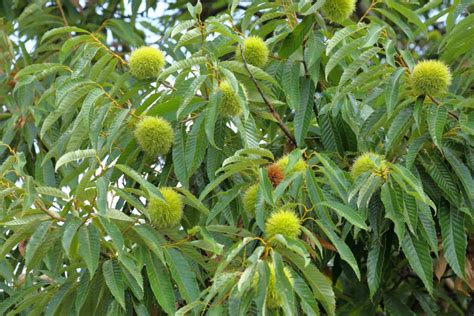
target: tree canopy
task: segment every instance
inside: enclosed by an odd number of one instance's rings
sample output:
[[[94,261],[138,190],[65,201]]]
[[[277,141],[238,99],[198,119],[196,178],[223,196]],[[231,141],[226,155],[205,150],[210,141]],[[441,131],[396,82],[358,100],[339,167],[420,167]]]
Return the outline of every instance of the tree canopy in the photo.
[[[349,0],[206,1],[106,0],[21,0],[0,2],[0,315],[461,315],[474,313],[474,20],[472,0],[441,1]]]

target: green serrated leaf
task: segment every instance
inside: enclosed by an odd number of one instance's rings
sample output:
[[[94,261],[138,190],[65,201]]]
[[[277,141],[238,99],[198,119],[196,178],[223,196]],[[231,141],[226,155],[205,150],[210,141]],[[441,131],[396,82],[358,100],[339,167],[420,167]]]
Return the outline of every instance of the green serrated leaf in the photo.
[[[99,263],[100,251],[100,246],[99,233],[95,226],[91,224],[81,227],[79,231],[79,247],[78,252],[85,262],[89,272],[91,280],[97,268]]]
[[[464,214],[459,210],[452,208],[453,209],[440,208],[439,215],[444,256],[455,273],[461,278],[465,279],[465,263],[467,242],[464,227]]]
[[[248,64],[247,66],[250,72],[255,79],[259,80],[263,80],[267,81],[271,83],[276,87],[280,87],[280,84],[270,75],[263,70],[257,67]],[[222,66],[234,72],[249,76],[248,75],[248,73],[243,63],[238,61],[225,61],[221,63]]]
[[[433,141],[437,147],[441,149],[441,143],[442,137],[444,130],[445,125],[447,121],[448,113],[445,107],[439,106],[428,113],[427,117],[428,127],[429,132]]]
[[[430,294],[433,292],[433,283],[432,279],[433,275],[433,263],[431,258],[428,244],[423,240],[418,238],[407,231],[403,240],[401,244],[403,251],[411,267],[420,278]]]
[[[103,267],[103,273],[105,281],[111,293],[118,302],[123,309],[126,309],[125,305],[124,284],[122,273],[120,266],[116,260],[111,259],[104,262]]]
[[[359,24],[357,25],[350,25],[336,32],[332,38],[328,41],[326,49],[326,55],[329,56],[329,55],[333,48],[334,48],[342,41],[347,37],[354,33],[355,33],[362,29],[366,27],[367,26],[363,24]]]
[[[149,182],[134,170],[128,166],[121,164],[116,164],[115,167],[116,168],[123,172],[134,180],[142,186],[147,192],[150,196],[152,196],[163,199],[163,197],[158,188]]]
[[[327,79],[332,70],[342,61],[344,60],[344,58],[354,53],[355,50],[360,47],[364,40],[364,38],[360,38],[358,39],[353,41],[343,46],[332,55],[328,61],[325,68],[325,75],[326,79]]]
[[[148,252],[146,259],[147,273],[153,293],[158,302],[165,312],[170,315],[174,315],[176,310],[175,305],[176,298],[175,298],[173,286],[170,279],[168,271],[161,261],[152,253]]]
[[[179,70],[186,69],[190,68],[194,66],[203,64],[208,60],[204,57],[191,57],[174,63],[169,67],[163,70],[163,72],[159,75],[159,79],[165,79],[171,74]]]
[[[360,276],[360,271],[356,260],[353,253],[346,243],[335,233],[330,225],[325,223],[324,221],[317,221],[318,225],[325,234],[330,240],[337,250],[342,260],[346,261],[353,270],[357,278],[360,280],[361,274]]]
[[[51,37],[65,33],[73,33],[71,32],[80,33],[90,33],[86,30],[78,27],[72,26],[65,26],[63,27],[55,28],[48,31],[43,35],[40,42],[42,43]]]
[[[63,165],[73,161],[83,159],[95,157],[97,156],[97,154],[96,150],[92,149],[87,149],[83,150],[78,150],[71,152],[65,154],[59,158],[54,169],[57,170]]]
[[[180,293],[185,300],[189,303],[193,302],[198,298],[200,293],[199,289],[194,272],[189,265],[186,258],[177,250],[173,249],[169,249],[164,251],[167,263],[173,277],[173,278],[177,285]]]
[[[38,251],[45,241],[49,230],[51,226],[51,222],[49,220],[48,222],[44,222],[40,224],[31,237],[27,243],[25,257],[26,266],[30,267],[30,264],[34,261]]]
[[[387,110],[388,115],[391,115],[397,104],[399,96],[400,82],[400,81],[403,76],[404,72],[404,68],[397,68],[392,74],[389,79],[387,85],[385,89],[385,98]]]
[[[366,224],[364,219],[360,213],[358,213],[350,207],[338,202],[334,201],[325,201],[320,203],[320,204],[335,210],[338,215],[343,217],[349,221],[352,224],[364,230],[368,230],[368,226]]]
[[[385,147],[385,152],[388,153],[394,146],[400,142],[404,135],[409,131],[409,127],[411,123],[412,114],[413,112],[411,108],[407,108],[399,113],[392,122],[388,131],[387,136],[387,141]]]
[[[354,77],[359,69],[364,65],[368,63],[370,59],[372,59],[380,50],[381,49],[377,47],[373,47],[360,54],[360,55],[356,60],[347,67],[345,69],[340,79],[339,83],[339,87],[342,87],[346,82]]]

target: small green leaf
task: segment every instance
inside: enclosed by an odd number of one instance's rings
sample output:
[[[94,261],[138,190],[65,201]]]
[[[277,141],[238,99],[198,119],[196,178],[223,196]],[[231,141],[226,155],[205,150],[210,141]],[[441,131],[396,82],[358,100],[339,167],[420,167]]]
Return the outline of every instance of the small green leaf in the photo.
[[[293,54],[298,48],[302,47],[302,43],[307,34],[312,28],[314,21],[314,15],[307,15],[292,31],[284,40],[280,50],[279,54],[282,58],[286,58]]]
[[[349,221],[349,222],[358,227],[364,230],[368,230],[368,226],[366,224],[364,219],[361,214],[357,213],[356,211],[349,207],[341,203],[334,201],[326,201],[319,203],[336,211],[338,215],[343,217]]]
[[[459,178],[462,183],[470,201],[474,204],[474,179],[471,174],[472,174],[465,164],[457,157],[456,157],[451,149],[444,147],[443,150],[445,154],[447,160],[450,164]]]
[[[115,167],[116,168],[123,172],[134,180],[142,186],[147,192],[150,196],[152,196],[163,199],[163,197],[158,188],[149,182],[134,170],[127,166],[122,164],[116,164]]]
[[[77,231],[83,223],[80,219],[76,217],[73,217],[67,220],[62,238],[62,242],[63,248],[67,256],[68,255],[69,257],[71,245],[73,240],[76,235]]]
[[[304,265],[304,260],[299,256],[295,256],[290,252],[285,252],[286,250],[280,251],[288,260],[294,263],[299,270],[304,274],[305,280],[310,286],[316,299],[320,302],[329,316],[334,316],[335,314],[336,303],[331,281],[312,264],[308,265]]]
[[[326,65],[325,70],[325,75],[326,79],[327,79],[332,70],[342,61],[343,61],[345,57],[349,56],[354,53],[354,51],[360,47],[364,40],[364,38],[360,38],[358,39],[353,41],[343,46],[334,53],[329,59]]]
[[[295,125],[295,136],[297,143],[300,148],[305,147],[305,139],[309,129],[311,120],[313,115],[314,95],[314,85],[308,80],[303,82],[302,83],[300,101],[300,103],[296,110],[294,125]]]
[[[372,47],[365,51],[361,54],[359,56],[354,62],[347,67],[345,69],[340,79],[339,83],[339,87],[342,87],[347,81],[351,79],[355,76],[357,72],[363,65],[368,64],[369,60],[373,58],[380,50],[380,48],[376,47]]]
[[[350,25],[342,29],[337,31],[332,38],[328,41],[326,49],[326,55],[329,56],[329,55],[333,48],[334,48],[342,41],[347,37],[354,33],[355,33],[364,28],[368,26],[363,24],[359,24],[357,25]]]
[[[60,64],[54,63],[43,63],[39,64],[33,64],[23,68],[14,76],[20,80],[26,76],[34,74],[37,80],[45,77],[53,73],[61,71],[72,71],[68,67]]]
[[[280,87],[280,84],[270,75],[263,70],[259,68],[249,64],[247,66],[250,72],[255,79],[259,80],[263,80],[267,81],[271,83],[276,87]],[[221,62],[221,65],[226,68],[234,72],[239,73],[243,75],[249,76],[248,72],[245,66],[242,62],[236,61],[223,61],[225,62]]]
[[[131,228],[139,235],[142,240],[144,245],[156,255],[160,260],[164,261],[164,256],[163,252],[162,247],[166,242],[163,237],[159,235],[157,231],[150,226],[145,224],[141,224],[143,225],[138,225]]]
[[[186,145],[185,140],[186,134],[183,126],[176,131],[174,143],[172,150],[172,157],[173,161],[174,171],[178,179],[185,188],[189,187],[189,176],[186,163],[185,146]]]
[[[404,68],[398,68],[398,69],[394,71],[390,77],[387,85],[385,91],[385,99],[387,108],[387,112],[390,116],[397,105],[400,86],[400,80],[403,76],[404,72]]]
[[[207,138],[209,142],[213,147],[217,148],[215,141],[215,127],[218,115],[217,108],[220,101],[219,94],[214,91],[209,95],[209,102],[207,106],[205,124],[205,131]]]
[[[204,57],[191,57],[186,59],[178,61],[174,63],[169,67],[163,70],[163,72],[159,75],[159,79],[165,79],[171,74],[179,70],[186,69],[190,68],[194,66],[203,64],[208,60]]]
[[[55,28],[48,31],[43,35],[40,42],[42,43],[47,39],[51,37],[65,33],[69,33],[73,32],[78,33],[89,33],[88,31],[78,27],[72,26],[65,26],[63,27]]]
[[[403,215],[401,211],[401,207],[399,206],[396,198],[396,194],[391,186],[387,183],[382,185],[381,192],[381,199],[384,205],[385,209],[385,217],[389,219],[394,223],[395,227],[395,232],[397,236],[400,243],[403,239],[405,234],[405,225],[403,219]]]
[[[64,200],[68,200],[69,198],[68,194],[61,190],[53,187],[41,186],[40,187],[36,187],[35,189],[38,194],[46,195],[56,197]]]
[[[357,278],[360,280],[361,277],[359,268],[356,260],[353,253],[346,243],[333,231],[332,227],[328,224],[323,221],[317,221],[318,225],[325,234],[330,240],[337,250],[342,260],[346,261],[353,270]]]
[[[385,152],[387,153],[396,145],[402,140],[403,136],[409,132],[409,128],[411,124],[411,120],[413,112],[411,108],[407,108],[398,113],[398,114],[392,122],[388,130],[387,137],[387,141],[385,147]]]
[[[55,168],[56,172],[62,165],[64,165],[70,162],[82,159],[90,158],[95,157],[97,156],[97,152],[93,149],[86,149],[84,150],[78,150],[71,152],[69,152],[60,157],[57,162]]]
[[[441,106],[437,106],[437,107],[433,109],[428,113],[427,118],[429,132],[436,146],[441,149],[441,143],[442,137],[444,130],[445,125],[447,121],[448,113],[445,107]]]

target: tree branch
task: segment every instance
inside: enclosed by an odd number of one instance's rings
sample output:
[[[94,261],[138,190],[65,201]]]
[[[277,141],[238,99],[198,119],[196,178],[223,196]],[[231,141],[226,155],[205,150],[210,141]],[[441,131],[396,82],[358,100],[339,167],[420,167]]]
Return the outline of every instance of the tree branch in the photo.
[[[434,103],[438,106],[440,106],[441,105],[439,101],[438,101],[433,97],[429,95],[428,94],[428,98]],[[457,120],[459,120],[458,116],[454,113],[448,110],[449,111],[447,111],[449,115]]]
[[[56,3],[60,12],[62,18],[65,26],[68,26],[68,22],[65,16],[65,15],[64,11],[62,7],[61,0],[56,0]]]
[[[290,132],[288,128],[284,123],[279,114],[275,109],[275,108],[265,95],[259,86],[258,83],[255,78],[251,72],[245,59],[244,52],[243,54],[242,46],[240,46],[241,55],[243,60],[245,69],[246,69],[249,74],[251,79],[255,86],[258,92],[261,96],[264,102],[267,106],[271,114],[276,120],[280,128],[291,142],[296,146],[297,146],[297,144],[296,140],[292,134]]]

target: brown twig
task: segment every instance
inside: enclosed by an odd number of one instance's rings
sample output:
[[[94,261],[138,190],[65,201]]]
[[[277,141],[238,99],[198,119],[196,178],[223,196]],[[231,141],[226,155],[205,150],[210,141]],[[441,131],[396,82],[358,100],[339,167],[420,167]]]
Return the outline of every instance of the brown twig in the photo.
[[[59,215],[55,212],[47,208],[41,203],[39,201],[35,201],[34,204],[37,207],[42,211],[44,212],[53,219],[59,221],[63,221],[64,219]]]
[[[297,22],[297,17],[295,13],[291,14],[290,10],[289,12],[289,7],[293,5],[292,0],[284,0],[282,2],[283,7],[287,17],[288,23],[291,29],[295,29],[294,28]],[[288,1],[288,3],[286,2]]]
[[[58,7],[62,18],[65,26],[68,26],[68,22],[65,16],[65,14],[62,7],[61,0],[56,0],[56,3]]]
[[[366,12],[365,12],[359,20],[359,23],[363,21],[376,4],[377,2],[377,0],[372,0],[372,1]]]
[[[160,81],[160,83],[164,85],[166,87],[173,90],[174,91],[176,91],[176,88],[170,83],[164,80]]]
[[[265,95],[259,86],[258,83],[253,75],[250,70],[246,61],[243,51],[242,46],[240,46],[241,55],[243,60],[245,69],[246,69],[249,74],[251,79],[260,95],[270,111],[271,115],[275,118],[280,128],[291,142],[296,146],[297,146],[297,144],[296,140],[282,120],[280,115],[279,114],[275,109],[275,108]]]
[[[99,40],[94,34],[90,33],[89,35],[93,38],[94,41],[98,43],[101,47],[114,57],[118,59],[122,65],[126,65],[127,63],[123,58],[113,51]]]
[[[429,95],[428,94],[428,98],[436,105],[439,106],[442,104],[438,101],[433,97]],[[454,113],[448,110],[448,113],[449,115],[457,120],[459,120],[458,116]]]

